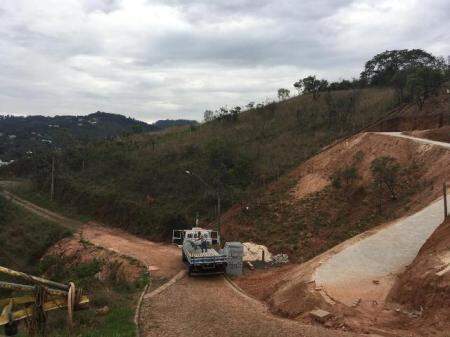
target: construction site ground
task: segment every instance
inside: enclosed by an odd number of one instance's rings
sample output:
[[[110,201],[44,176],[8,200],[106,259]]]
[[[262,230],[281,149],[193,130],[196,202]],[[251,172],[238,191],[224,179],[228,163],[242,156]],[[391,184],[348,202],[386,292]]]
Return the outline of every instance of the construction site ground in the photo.
[[[323,337],[357,336],[351,333],[340,331],[331,331],[321,326],[313,326],[278,317],[270,313],[265,304],[244,294],[222,276],[202,278],[188,277],[183,272],[185,267],[181,261],[181,253],[178,247],[160,244],[138,238],[122,231],[105,227],[93,222],[84,224],[47,210],[24,200],[8,192],[2,193],[19,205],[38,215],[72,228],[77,225],[83,238],[94,244],[113,251],[121,255],[127,255],[140,261],[149,267],[150,275],[157,276],[159,285],[161,278],[166,279],[173,278],[161,287],[162,291],[152,288],[143,297],[137,319],[141,336],[197,336],[200,332],[204,337],[215,336],[290,336]],[[156,295],[150,296],[152,290]]]
[[[326,309],[341,308],[339,316],[348,315],[352,318],[357,316],[354,311],[359,309],[349,309],[358,298],[375,299],[381,303],[393,283],[387,279],[398,273],[412,261],[422,245],[439,223],[438,202],[416,215],[422,217],[413,221],[407,218],[385,225],[362,234],[343,243],[302,265],[285,267],[269,270],[268,274],[250,274],[236,283],[258,299],[248,296],[224,277],[190,278],[180,272],[185,268],[181,262],[181,253],[177,247],[150,242],[116,229],[112,229],[93,222],[85,224],[38,207],[7,192],[3,192],[6,197],[32,212],[80,232],[83,238],[94,244],[141,261],[149,268],[150,274],[158,278],[173,279],[160,292],[144,295],[138,319],[142,336],[271,336],[353,336],[351,332],[345,331],[351,324],[339,324],[331,329],[315,324],[305,324],[305,317],[298,317],[294,320],[277,317],[272,312],[283,312],[283,305],[291,305],[293,301],[310,301],[310,305],[323,305]],[[427,146],[437,146],[449,148],[449,144],[438,144],[394,133],[382,134],[386,137],[399,137],[413,141],[418,141]],[[385,334],[383,330],[361,328],[357,332]],[[361,312],[361,319],[355,325],[368,323],[367,312]],[[413,241],[412,246],[404,247],[401,240]],[[395,312],[389,311],[382,314],[395,316]],[[309,297],[308,292],[314,292],[314,298]],[[368,292],[370,296],[366,294],[366,289],[376,289]],[[260,290],[256,289],[259,277]],[[374,263],[376,267],[367,269]],[[423,226],[417,231],[419,224]]]

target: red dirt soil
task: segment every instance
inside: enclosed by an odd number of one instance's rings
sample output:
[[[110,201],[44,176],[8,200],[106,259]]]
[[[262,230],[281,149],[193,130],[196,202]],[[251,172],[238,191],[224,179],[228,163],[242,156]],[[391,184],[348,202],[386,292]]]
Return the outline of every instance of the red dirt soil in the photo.
[[[94,244],[115,252],[119,254],[128,256],[140,261],[148,267],[150,274],[162,278],[171,278],[184,268],[181,257],[180,249],[176,246],[153,242],[139,238],[123,231],[117,229],[105,227],[95,222],[89,222],[81,228],[83,238]]]
[[[146,266],[137,261],[83,241],[79,233],[77,233],[72,236],[61,240],[48,250],[44,257],[57,256],[63,258],[67,268],[84,263],[89,263],[95,260],[102,262],[102,267],[97,277],[101,280],[106,280],[110,276],[111,272],[115,272],[115,276],[129,283],[137,281],[141,275],[147,271]]]

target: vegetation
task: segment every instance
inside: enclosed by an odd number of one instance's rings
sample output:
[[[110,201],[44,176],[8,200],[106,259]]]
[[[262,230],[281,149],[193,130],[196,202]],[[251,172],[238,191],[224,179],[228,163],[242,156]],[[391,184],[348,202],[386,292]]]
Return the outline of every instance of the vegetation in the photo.
[[[400,87],[405,98],[429,96],[431,88],[438,88],[442,77],[423,75],[421,68],[431,67],[442,76],[447,76],[447,70],[439,59],[422,51],[392,51],[379,54],[367,62],[360,79],[329,83],[312,75],[297,81],[294,85],[301,95],[289,98],[289,89],[280,88],[280,102],[260,103],[250,102],[244,111],[240,106],[205,111],[205,123],[199,126],[179,127],[168,132],[152,134],[142,133],[129,134],[115,139],[92,142],[58,152],[39,151],[7,168],[10,173],[30,177],[36,190],[47,196],[51,182],[51,161],[55,157],[55,197],[57,202],[68,205],[76,212],[155,240],[166,240],[174,227],[189,226],[198,212],[203,226],[217,219],[217,195],[221,195],[223,211],[262,192],[267,185],[315,154],[323,147],[339,139],[356,133],[366,126],[384,117],[399,101],[398,93]],[[335,177],[334,185],[346,188],[359,179],[351,167]],[[430,84],[422,86],[423,80]]]
[[[248,202],[246,206],[233,212],[233,220],[224,225],[224,232],[227,240],[235,240],[248,241],[257,238],[259,243],[267,245],[271,251],[287,253],[291,260],[299,262],[305,261],[356,235],[377,225],[395,219],[402,212],[413,194],[426,189],[426,182],[420,178],[424,169],[413,163],[403,166],[385,157],[375,158],[372,166],[377,167],[371,178],[378,182],[378,167],[381,167],[381,174],[383,181],[387,180],[390,186],[395,186],[396,200],[391,198],[389,189],[378,190],[378,186],[360,178],[364,173],[361,169],[360,164],[362,153],[357,153],[350,164],[330,176],[330,184],[320,191],[308,195],[300,199],[293,197],[292,191],[299,181],[288,174],[272,185],[270,189]],[[392,185],[392,177],[395,177],[396,184]]]
[[[393,200],[397,199],[396,187],[399,176],[400,166],[395,158],[388,156],[384,156],[375,159],[371,165],[371,169],[373,177],[373,181],[376,189],[379,193],[383,191],[383,188],[386,188],[389,192]]]
[[[35,216],[14,205],[0,195],[0,240],[2,244],[0,248],[0,265],[27,272],[32,274],[37,272],[36,262],[45,252],[49,247],[64,237],[71,234],[70,232],[54,223]]]
[[[50,319],[48,323],[49,337],[63,337],[76,335],[82,337],[101,337],[105,336],[128,337],[135,336],[135,326],[133,321],[136,298],[138,294],[147,282],[146,277],[142,276],[142,282],[131,284],[122,279],[119,275],[112,272],[106,280],[99,280],[98,273],[106,261],[94,260],[82,263],[74,263],[67,258],[51,255],[45,257],[39,264],[42,273],[48,275],[51,279],[65,283],[72,281],[85,290],[90,298],[91,302],[89,309],[77,312],[75,316],[75,330],[70,335],[65,326],[66,312],[55,312],[49,315]]]
[[[75,330],[70,335],[66,327],[66,318],[67,314],[64,310],[52,312],[48,317],[48,336],[53,337],[73,336],[88,337],[101,337],[106,336],[129,337],[135,336],[135,327],[133,321],[134,309],[137,295],[148,281],[145,274],[133,284],[127,283],[119,274],[114,272],[114,265],[109,266],[110,272],[107,279],[100,281],[97,275],[106,261],[96,260],[80,263],[74,263],[66,258],[59,256],[51,255],[41,259],[50,246],[72,233],[56,224],[42,219],[14,205],[0,195],[0,239],[2,243],[0,250],[0,265],[36,275],[44,275],[53,280],[65,283],[73,281],[87,293],[91,300],[90,308],[75,314]],[[26,336],[26,327],[21,323],[19,337]],[[1,291],[2,297],[11,295],[9,291]],[[2,280],[11,281],[11,278],[3,275]]]
[[[202,223],[213,221],[216,217],[216,193],[220,191],[224,211],[234,204],[251,197],[262,188],[319,151],[324,146],[339,138],[350,135],[367,125],[383,117],[395,104],[394,92],[390,89],[361,89],[363,90],[337,91],[315,99],[309,94],[243,111],[239,109],[221,109],[217,117],[197,128],[183,128],[162,134],[147,134],[131,135],[117,139],[92,143],[56,154],[55,177],[55,196],[57,201],[73,206],[77,212],[94,217],[109,224],[119,226],[134,233],[147,236],[153,239],[167,239],[174,227],[188,226],[199,211]],[[23,175],[29,174],[38,190],[48,195],[51,173],[51,153],[35,153],[29,159],[16,163],[10,168]],[[185,173],[186,169],[199,176],[212,188],[207,187],[194,177]],[[329,113],[331,100],[337,113]]]
[[[173,126],[194,125],[196,122],[188,120],[170,120],[158,121],[151,125],[137,120],[120,115],[101,112],[98,112],[84,116],[57,116],[53,117],[37,116],[0,116],[0,159],[7,161],[20,158],[28,153],[56,148],[66,148],[76,146],[78,143],[102,139],[107,139],[128,133],[136,133],[160,131]]]

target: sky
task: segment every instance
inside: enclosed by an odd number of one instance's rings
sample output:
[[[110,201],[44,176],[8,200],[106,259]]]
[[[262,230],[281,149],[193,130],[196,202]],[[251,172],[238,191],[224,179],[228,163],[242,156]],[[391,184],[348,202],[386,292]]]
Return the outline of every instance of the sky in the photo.
[[[86,114],[97,110],[122,114],[150,122],[160,119],[184,118],[201,120],[205,109],[216,109],[225,105],[230,107],[275,99],[277,88],[284,87],[294,92],[293,82],[312,73],[329,80],[358,77],[366,61],[379,52],[392,49],[421,48],[438,56],[450,56],[450,1],[442,0],[184,0],[0,0],[0,114],[43,115]]]

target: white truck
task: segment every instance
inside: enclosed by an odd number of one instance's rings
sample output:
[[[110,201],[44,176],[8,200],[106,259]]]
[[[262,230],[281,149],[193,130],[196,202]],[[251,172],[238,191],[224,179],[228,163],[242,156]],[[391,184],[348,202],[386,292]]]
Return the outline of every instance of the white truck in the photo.
[[[191,229],[175,230],[173,232],[172,242],[182,248],[182,258],[188,267],[189,275],[220,274],[225,273],[228,261],[228,257],[217,247],[220,247],[220,237],[218,231],[204,229],[199,227],[195,227]]]

